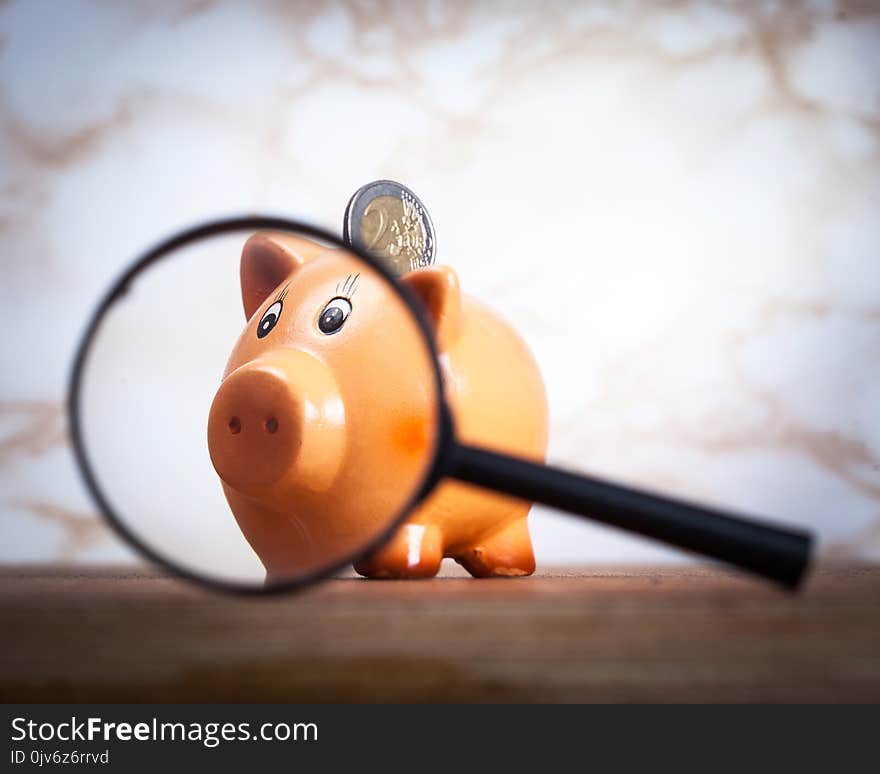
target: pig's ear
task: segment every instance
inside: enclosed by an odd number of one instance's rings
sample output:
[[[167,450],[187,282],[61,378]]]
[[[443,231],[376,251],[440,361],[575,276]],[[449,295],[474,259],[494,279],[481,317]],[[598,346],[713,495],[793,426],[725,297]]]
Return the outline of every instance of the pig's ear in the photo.
[[[462,304],[461,293],[457,275],[454,270],[446,266],[435,266],[411,271],[400,278],[419,298],[425,305],[429,318],[432,322],[437,336],[439,350],[447,349],[455,340],[460,330]]]
[[[249,319],[276,287],[302,265],[327,249],[304,238],[282,233],[265,231],[256,233],[248,239],[242,250],[240,270],[242,299],[246,318]]]

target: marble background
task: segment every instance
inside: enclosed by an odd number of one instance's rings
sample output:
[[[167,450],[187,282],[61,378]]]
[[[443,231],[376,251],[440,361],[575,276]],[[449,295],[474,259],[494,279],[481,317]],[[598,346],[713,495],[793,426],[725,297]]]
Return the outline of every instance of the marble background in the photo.
[[[666,491],[765,514],[818,530],[822,557],[880,559],[880,8],[877,3],[687,2],[255,3],[211,1],[130,3],[24,1],[0,5],[0,561],[135,561],[97,517],[72,464],[62,403],[72,350],[93,302],[131,256],[155,238],[191,221],[229,211],[266,210],[288,213],[338,230],[349,193],[368,180],[387,176],[408,183],[426,202],[437,228],[440,261],[455,266],[466,290],[502,310],[529,341],[545,374],[552,415],[551,460]],[[677,561],[684,556],[637,539],[536,508],[532,522],[539,562]]]

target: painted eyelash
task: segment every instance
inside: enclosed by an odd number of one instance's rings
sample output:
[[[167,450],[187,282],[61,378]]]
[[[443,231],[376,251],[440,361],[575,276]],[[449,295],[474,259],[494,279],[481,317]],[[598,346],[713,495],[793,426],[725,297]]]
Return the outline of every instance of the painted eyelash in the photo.
[[[286,297],[288,293],[289,287],[289,282],[280,292],[275,299],[273,303],[278,302],[283,302]]]
[[[340,282],[337,283],[335,291],[337,297],[341,297],[350,300],[356,290],[356,284],[361,273],[353,275],[350,274],[342,284],[342,288],[340,290]]]

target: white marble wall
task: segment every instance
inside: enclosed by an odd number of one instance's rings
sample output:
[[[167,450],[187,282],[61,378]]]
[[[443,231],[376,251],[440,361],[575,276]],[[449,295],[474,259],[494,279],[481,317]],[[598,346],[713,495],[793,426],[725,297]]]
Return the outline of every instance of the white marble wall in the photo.
[[[388,176],[409,184],[431,209],[442,261],[456,267],[466,290],[504,311],[532,345],[545,374],[552,409],[552,460],[655,488],[771,515],[818,530],[824,556],[880,559],[880,7],[866,3],[559,2],[123,3],[26,1],[0,3],[0,560],[117,561],[131,556],[99,521],[79,481],[67,446],[62,401],[71,352],[93,300],[133,253],[156,237],[195,219],[229,211],[280,210],[339,230],[346,198],[364,181]],[[678,559],[680,554],[537,509],[532,522],[540,562]]]

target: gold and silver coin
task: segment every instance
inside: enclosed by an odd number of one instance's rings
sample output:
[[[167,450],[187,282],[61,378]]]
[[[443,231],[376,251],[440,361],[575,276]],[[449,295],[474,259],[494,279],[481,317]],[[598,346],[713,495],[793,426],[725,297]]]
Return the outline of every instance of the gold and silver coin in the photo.
[[[399,183],[389,180],[379,180],[367,184],[358,189],[349,201],[344,215],[343,236],[346,242],[364,250],[378,259],[397,276],[416,269],[431,265],[435,262],[436,244],[433,225],[425,207],[414,193]]]

